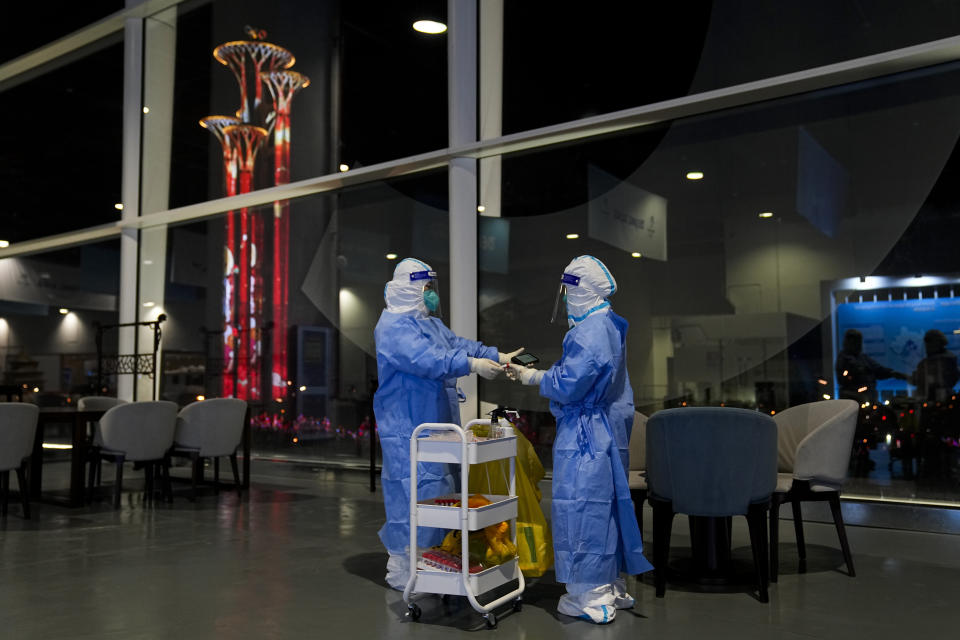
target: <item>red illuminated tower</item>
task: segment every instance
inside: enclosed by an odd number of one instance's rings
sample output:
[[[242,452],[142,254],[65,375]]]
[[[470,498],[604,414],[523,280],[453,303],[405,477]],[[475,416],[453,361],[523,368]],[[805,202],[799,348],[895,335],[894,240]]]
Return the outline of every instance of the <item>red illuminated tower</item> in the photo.
[[[238,266],[237,291],[238,310],[236,325],[239,333],[237,351],[237,386],[235,390],[236,397],[243,399],[260,400],[259,358],[260,354],[260,323],[256,314],[256,298],[263,295],[257,284],[257,255],[260,236],[251,222],[247,207],[239,209],[239,229],[240,239],[237,260]],[[239,193],[246,193],[252,190],[253,170],[258,149],[269,134],[263,127],[247,124],[228,125],[223,130],[235,153],[238,172]]]
[[[232,282],[225,281],[224,308],[225,325],[224,394],[252,400],[261,399],[261,333],[263,322],[264,285],[262,260],[265,234],[262,216],[243,208],[239,212],[239,229],[232,215],[228,213],[225,246],[227,261],[233,260],[236,276]],[[247,27],[251,39],[226,42],[213,50],[214,58],[233,72],[240,88],[240,106],[237,112],[237,122],[222,127],[222,141],[227,169],[227,195],[250,192],[253,188],[253,174],[257,151],[269,132],[254,122],[275,124],[276,114],[262,114],[263,92],[261,75],[289,68],[296,60],[288,50],[264,41],[265,32]],[[233,156],[233,194],[230,189],[231,181],[228,153]],[[228,371],[232,361],[234,371]]]
[[[226,221],[224,255],[224,278],[223,313],[224,321],[223,344],[223,397],[231,397],[235,394],[236,358],[238,328],[236,324],[236,277],[238,270],[236,259],[236,230],[235,215],[233,211],[228,211]],[[213,133],[221,143],[224,164],[225,192],[228,197],[237,194],[237,168],[236,149],[224,131],[226,127],[241,124],[237,118],[213,114],[200,120],[200,125]]]
[[[236,115],[245,123],[251,122],[253,116],[258,110],[262,101],[262,86],[260,80],[260,73],[290,68],[296,61],[291,52],[279,46],[260,40],[251,41],[231,41],[220,45],[214,49],[213,55],[222,64],[229,67],[239,83],[241,94],[241,105]],[[249,102],[249,82],[254,84],[254,102],[251,109]],[[248,74],[248,62],[252,69]]]
[[[289,293],[289,200],[274,202],[273,237],[273,276],[272,299],[274,330],[271,385],[273,398],[279,401],[287,394],[287,336]],[[274,181],[276,185],[289,183],[290,169],[290,116],[292,99],[299,90],[309,86],[309,78],[295,71],[281,70],[261,73],[260,77],[272,94],[275,117],[273,134],[274,146]]]

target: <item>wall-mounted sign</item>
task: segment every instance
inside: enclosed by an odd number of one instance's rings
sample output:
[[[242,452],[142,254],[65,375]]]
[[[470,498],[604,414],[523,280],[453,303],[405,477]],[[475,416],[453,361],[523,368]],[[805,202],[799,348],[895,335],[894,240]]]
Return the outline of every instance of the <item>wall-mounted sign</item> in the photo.
[[[667,260],[667,199],[614,177],[591,164],[588,168],[589,201],[588,208],[588,234],[592,238],[628,252],[638,252],[648,259]]]

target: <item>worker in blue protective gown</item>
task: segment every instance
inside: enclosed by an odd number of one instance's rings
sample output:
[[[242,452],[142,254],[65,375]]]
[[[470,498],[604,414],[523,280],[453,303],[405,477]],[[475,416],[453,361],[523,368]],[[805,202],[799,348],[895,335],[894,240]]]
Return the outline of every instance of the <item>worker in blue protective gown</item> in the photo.
[[[616,282],[604,264],[593,256],[581,256],[573,260],[564,271],[554,316],[565,302],[568,326],[560,361],[544,371],[510,365],[511,376],[525,384],[539,386],[540,394],[550,400],[550,408],[558,423],[554,449],[552,516],[556,580],[566,584],[567,593],[558,602],[558,612],[601,624],[613,621],[617,610],[634,606],[620,573],[637,574],[653,569],[642,553],[642,542],[628,486],[626,454],[629,444],[628,415],[632,425],[632,397],[626,367],[626,346],[627,321],[614,313],[606,298],[616,291]]]
[[[374,407],[383,460],[381,479],[387,521],[378,533],[389,554],[386,581],[392,588],[403,590],[409,576],[410,436],[419,424],[428,422],[461,424],[456,378],[474,372],[490,380],[502,372],[501,365],[523,350],[502,354],[494,347],[456,336],[440,319],[440,305],[436,273],[424,262],[408,257],[398,264],[384,291],[386,306],[374,330],[379,386],[374,396]],[[419,463],[417,471],[418,499],[432,498],[456,491],[457,483],[447,464]],[[445,531],[433,528],[419,528],[417,541],[420,548],[439,544]]]

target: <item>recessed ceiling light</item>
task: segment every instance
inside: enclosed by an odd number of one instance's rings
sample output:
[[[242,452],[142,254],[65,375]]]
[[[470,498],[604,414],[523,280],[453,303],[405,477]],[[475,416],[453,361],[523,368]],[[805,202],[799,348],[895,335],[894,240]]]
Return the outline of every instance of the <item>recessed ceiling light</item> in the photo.
[[[632,252],[631,255],[634,258],[638,258],[642,257],[642,254],[639,252]]]
[[[447,30],[447,25],[443,23],[431,20],[417,20],[412,25],[414,30],[423,33],[433,35],[443,33]]]
[[[486,209],[484,205],[478,205],[477,207],[477,211],[481,213],[485,212]]]
[[[124,208],[124,207],[123,203],[115,203],[114,205],[115,209],[119,210],[123,210]]]
[[[342,163],[340,164],[339,165],[339,171],[342,172],[347,172],[349,169],[349,165],[345,164],[346,163]]]
[[[149,259],[142,260],[144,265],[152,265],[153,263],[153,261]]]
[[[154,306],[156,304],[152,301],[148,301],[143,303],[143,306],[149,308]]]
[[[389,260],[394,260],[399,256],[395,253],[389,253],[384,257]]]
[[[307,387],[304,385],[303,385],[299,387],[299,390],[302,392],[306,391]]]
[[[149,107],[144,106],[142,110],[144,114],[148,114],[150,111]]]
[[[689,180],[698,180],[703,179],[704,173],[700,171],[691,171],[686,174],[686,178]]]
[[[5,248],[9,247],[10,243],[9,241],[5,240],[0,240],[0,248]]]
[[[575,233],[569,233],[567,234],[566,235],[566,239],[577,239],[579,238],[579,234]]]
[[[767,211],[768,212],[762,212],[758,214],[758,217],[763,218],[771,218],[775,215],[771,212]]]
[[[60,314],[65,315],[68,313],[69,313],[69,309],[65,308],[60,308],[59,311]]]

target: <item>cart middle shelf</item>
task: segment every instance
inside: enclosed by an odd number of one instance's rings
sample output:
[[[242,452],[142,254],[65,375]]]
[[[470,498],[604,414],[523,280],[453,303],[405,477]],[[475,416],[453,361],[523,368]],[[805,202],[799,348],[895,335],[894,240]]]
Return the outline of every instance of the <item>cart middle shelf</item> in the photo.
[[[508,520],[516,518],[518,513],[517,496],[486,494],[481,494],[491,501],[491,504],[467,509],[467,529],[474,531]],[[423,527],[434,527],[448,529],[461,529],[461,508],[457,506],[436,504],[436,500],[452,502],[461,500],[461,494],[457,493],[418,502],[417,517],[417,525]]]

